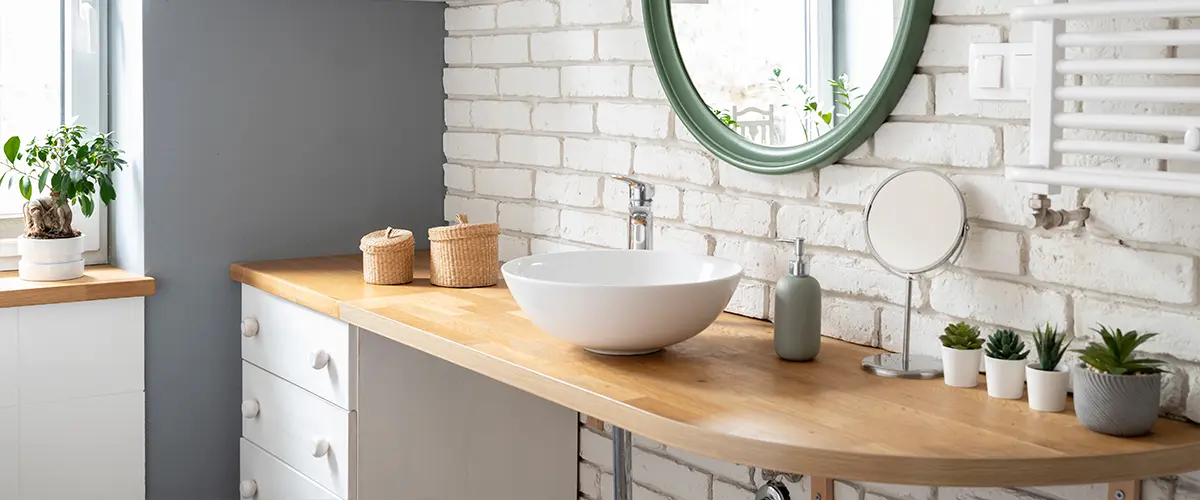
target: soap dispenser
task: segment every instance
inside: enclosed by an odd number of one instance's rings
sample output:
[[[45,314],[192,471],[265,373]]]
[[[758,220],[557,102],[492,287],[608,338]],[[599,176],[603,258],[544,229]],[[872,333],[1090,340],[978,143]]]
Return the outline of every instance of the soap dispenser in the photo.
[[[809,259],[804,250],[804,237],[791,240],[777,240],[795,245],[794,260],[790,261],[789,273],[776,283],[774,306],[775,320],[774,346],[778,356],[788,361],[811,361],[819,354],[821,340],[821,290],[819,282],[809,274]]]

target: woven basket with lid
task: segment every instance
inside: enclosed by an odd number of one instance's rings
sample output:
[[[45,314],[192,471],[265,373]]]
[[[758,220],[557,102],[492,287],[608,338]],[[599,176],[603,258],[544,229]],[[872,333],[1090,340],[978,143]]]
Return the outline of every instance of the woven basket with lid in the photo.
[[[410,283],[413,279],[414,239],[411,231],[389,227],[384,230],[374,231],[363,237],[360,242],[360,249],[363,253],[363,268],[364,280],[369,284],[390,285]]]
[[[484,223],[470,224],[464,214],[456,216],[457,225],[429,228],[429,234],[431,258],[430,263],[430,279],[432,284],[437,286],[461,288],[491,286],[496,284],[499,279],[498,238],[500,233],[499,225],[495,223]]]

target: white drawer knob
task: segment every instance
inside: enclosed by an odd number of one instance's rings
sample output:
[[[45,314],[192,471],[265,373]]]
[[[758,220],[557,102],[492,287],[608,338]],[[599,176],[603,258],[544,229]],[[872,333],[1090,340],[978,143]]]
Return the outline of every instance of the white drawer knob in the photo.
[[[257,400],[250,399],[248,400],[244,400],[241,405],[241,413],[244,419],[252,419],[258,416],[260,410],[260,406]]]
[[[319,349],[314,351],[310,355],[310,363],[313,369],[320,370],[328,366],[330,359],[329,355],[325,350]]]
[[[314,438],[313,443],[313,448],[312,453],[313,457],[319,458],[325,456],[329,453],[330,449],[330,443],[326,440],[322,438]]]
[[[257,483],[253,480],[242,480],[239,485],[239,489],[240,497],[246,499],[253,498],[257,492]]]
[[[1194,127],[1191,127],[1185,132],[1184,141],[1185,148],[1191,151],[1200,151],[1200,128]]]
[[[249,338],[256,336],[259,331],[259,324],[256,319],[247,317],[241,321],[241,332],[244,337]]]

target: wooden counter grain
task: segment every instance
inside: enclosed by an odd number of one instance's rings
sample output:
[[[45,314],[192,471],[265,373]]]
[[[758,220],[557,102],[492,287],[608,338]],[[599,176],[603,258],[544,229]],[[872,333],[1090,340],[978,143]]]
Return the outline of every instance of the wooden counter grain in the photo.
[[[155,282],[153,278],[135,275],[126,271],[107,265],[87,266],[84,276],[73,280],[50,282],[33,282],[20,280],[16,271],[0,272],[0,308],[27,306],[146,296],[155,294]]]
[[[1026,401],[990,400],[983,385],[973,389],[952,389],[939,380],[917,381],[878,378],[860,370],[860,358],[879,351],[826,338],[815,363],[788,363],[774,356],[769,323],[726,314],[700,336],[656,354],[636,357],[609,357],[592,354],[544,334],[529,322],[503,286],[474,289],[444,289],[430,286],[423,270],[412,285],[386,287],[363,284],[358,256],[346,256],[233,265],[231,275],[236,280],[344,320],[404,344],[657,441],[703,455],[765,468],[826,477],[895,483],[964,486],[1014,486],[1110,482],[1151,477],[1200,469],[1200,426],[1160,419],[1152,435],[1134,439],[1109,437],[1085,430],[1070,410],[1058,414],[1029,411]]]

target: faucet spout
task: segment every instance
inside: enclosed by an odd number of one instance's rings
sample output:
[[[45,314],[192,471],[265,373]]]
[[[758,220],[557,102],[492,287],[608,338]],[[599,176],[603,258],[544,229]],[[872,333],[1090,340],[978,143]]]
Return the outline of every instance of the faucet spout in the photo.
[[[612,178],[625,182],[630,186],[630,200],[628,224],[628,249],[637,250],[649,250],[653,248],[653,213],[652,206],[654,191],[654,185],[623,176],[613,175]]]

